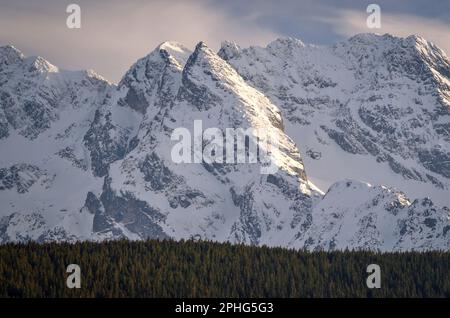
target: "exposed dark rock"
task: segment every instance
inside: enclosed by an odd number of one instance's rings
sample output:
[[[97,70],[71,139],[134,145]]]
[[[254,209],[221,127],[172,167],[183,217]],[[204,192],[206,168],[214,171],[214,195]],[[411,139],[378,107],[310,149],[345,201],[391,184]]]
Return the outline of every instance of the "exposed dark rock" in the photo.
[[[148,106],[148,103],[143,92],[137,92],[135,88],[134,87],[130,87],[127,94],[125,98],[125,102],[133,109],[143,114],[145,114],[145,112]]]
[[[425,167],[431,171],[441,175],[447,178],[450,178],[450,153],[437,148],[434,148],[430,150],[422,150],[418,152],[419,159]]]
[[[116,193],[110,186],[111,179],[106,176],[102,194],[101,193],[100,200],[104,209],[104,216],[101,216],[102,209],[96,211],[100,214],[97,224],[97,230],[106,231],[108,225],[112,227],[114,223],[120,223],[130,231],[138,235],[143,239],[151,238],[156,239],[166,238],[167,236],[162,229],[159,223],[164,222],[165,216],[156,209],[152,208],[147,202],[137,199],[131,194],[127,192]]]
[[[97,110],[93,121],[89,129],[84,137],[84,144],[90,151],[92,169],[95,175],[101,177],[105,176],[108,172],[109,165],[115,161],[123,158],[127,152],[128,135],[126,131],[114,125],[111,120],[111,116],[110,112],[105,115],[98,110]],[[113,139],[111,132],[115,131],[114,137]]]

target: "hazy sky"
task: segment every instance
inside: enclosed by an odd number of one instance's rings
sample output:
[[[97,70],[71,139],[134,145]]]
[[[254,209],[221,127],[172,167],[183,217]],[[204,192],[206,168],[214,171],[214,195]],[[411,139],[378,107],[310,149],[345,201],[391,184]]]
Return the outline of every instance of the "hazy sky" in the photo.
[[[223,39],[234,41],[242,46],[264,45],[280,36],[296,37],[307,43],[324,44],[332,43],[362,32],[389,33],[402,36],[418,34],[435,43],[450,54],[450,0],[388,0],[384,1],[346,0],[168,0],[121,0],[0,0],[0,46],[12,43],[26,55],[41,55],[57,66],[67,69],[93,69],[110,80],[117,82],[128,68],[139,58],[149,53],[160,43],[167,40],[179,41],[192,49],[201,39],[217,51]],[[368,29],[366,25],[366,8],[371,2],[381,5],[381,29]],[[66,8],[71,2],[81,6],[81,29],[68,29],[66,25]]]

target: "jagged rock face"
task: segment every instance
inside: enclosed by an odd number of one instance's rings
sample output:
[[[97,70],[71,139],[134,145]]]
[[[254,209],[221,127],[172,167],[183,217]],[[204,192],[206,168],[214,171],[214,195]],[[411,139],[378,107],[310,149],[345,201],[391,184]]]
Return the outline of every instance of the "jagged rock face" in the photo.
[[[50,128],[53,122],[59,120],[60,112],[68,108],[77,109],[96,103],[101,96],[100,92],[108,86],[107,82],[93,72],[72,72],[62,71],[41,57],[34,57],[26,58],[13,47],[7,46],[0,49],[1,58],[0,63],[0,138],[5,138],[14,130],[19,134],[29,139],[35,139],[40,134]]]
[[[265,48],[251,47],[243,50],[231,42],[224,43],[219,53],[226,60],[251,84],[269,97],[271,101],[282,109],[287,132],[307,155],[304,159],[308,168],[308,176],[318,185],[326,188],[335,181],[350,177],[374,183],[398,187],[411,195],[419,196],[425,193],[441,204],[450,205],[449,187],[450,163],[449,123],[450,119],[450,61],[443,51],[420,37],[397,38],[387,35],[361,34],[330,47],[321,47],[306,45],[295,39],[278,39]]]
[[[17,164],[7,168],[0,168],[0,190],[10,190],[15,189],[19,193],[23,193],[27,192],[30,187],[37,181],[41,180],[41,183],[50,183],[51,179],[46,172],[41,170],[39,167],[31,165],[25,164]]]
[[[165,78],[159,85],[160,102],[150,104],[137,134],[137,145],[123,159],[112,164],[110,168],[111,186],[116,192],[121,191],[140,200],[149,202],[150,206],[166,217],[158,222],[168,235],[179,239],[194,236],[206,239],[228,240],[253,244],[281,242],[286,240],[295,227],[311,212],[311,193],[299,153],[292,141],[283,133],[280,112],[264,95],[247,85],[235,70],[201,42],[187,60],[176,60],[176,56],[169,56],[165,61],[171,71],[158,78]],[[174,143],[171,139],[171,133],[181,126],[194,134],[194,120],[202,120],[203,129],[218,128],[225,134],[226,128],[264,128],[279,136],[280,147],[274,154],[279,171],[274,176],[261,174],[259,164],[199,163],[174,163],[171,152]],[[269,182],[271,177],[279,182]],[[141,70],[133,70],[137,75]]]
[[[40,213],[23,214],[15,213],[1,218],[0,219],[0,243],[5,243],[13,241],[18,242],[36,241],[40,243],[47,242],[59,242],[63,241],[68,242],[76,242],[79,238],[75,235],[68,233],[64,227],[58,225],[50,229],[45,219]]]
[[[127,153],[135,147],[140,137],[137,131],[145,133],[151,128],[149,126],[160,108],[168,104],[176,93],[179,85],[174,74],[180,73],[190,51],[181,45],[173,42],[165,42],[154,51],[145,57],[137,61],[124,76],[116,89],[108,95],[102,106],[96,111],[94,119],[89,130],[84,137],[84,142],[90,152],[93,174],[102,178],[107,174],[109,165],[113,162],[124,158]]]
[[[134,198],[132,194],[123,192],[117,193],[110,188],[111,178],[106,177],[101,196],[98,198],[91,192],[89,192],[86,199],[84,208],[90,213],[94,215],[92,228],[93,233],[103,235],[108,234],[114,238],[126,238],[128,237],[140,239],[155,238],[159,239],[168,237],[157,224],[160,221],[164,221],[164,216],[156,210],[150,207],[148,203]]]
[[[93,121],[83,140],[86,147],[90,152],[91,165],[94,175],[101,177],[105,176],[108,172],[109,164],[124,157],[127,152],[129,136],[130,130],[122,127],[113,123],[112,118],[112,114],[109,109],[101,108],[96,111]]]
[[[227,42],[217,55],[202,42],[192,52],[176,42],[165,42],[132,66],[116,87],[93,73],[62,71],[41,58],[26,58],[13,47],[0,47],[0,242],[36,240],[40,242],[109,239],[192,238],[298,248],[334,250],[346,248],[392,250],[449,249],[450,222],[447,209],[439,207],[448,185],[448,60],[438,48],[416,37],[404,39],[361,35],[332,47],[320,48],[306,45],[295,39],[279,39],[265,48],[242,49]],[[262,174],[263,163],[231,163],[226,161],[189,163],[174,160],[173,151],[178,141],[171,137],[178,128],[188,129],[191,145],[199,144],[201,150],[217,153],[209,139],[197,140],[194,121],[202,122],[202,131],[213,128],[223,137],[227,128],[260,129],[276,139],[268,155],[276,170]],[[327,185],[337,178],[377,176],[393,186],[400,174],[408,194],[421,191],[432,198],[410,200],[398,190],[349,180],[334,183],[325,196],[310,180]],[[186,152],[194,162],[197,158],[193,146]],[[245,144],[245,152],[252,147],[250,137]],[[302,147],[306,156],[302,157],[294,141]],[[219,157],[226,158],[229,148]]]
[[[160,88],[164,86],[168,90],[176,90],[176,83],[165,83],[173,79],[173,73],[178,73],[184,66],[191,51],[178,43],[172,42],[164,42],[157,49],[147,56],[137,61],[125,75],[119,84],[119,89],[127,90],[126,96],[120,102],[145,115],[149,105],[153,105],[152,110],[149,114],[149,117],[153,117],[158,108],[154,103],[164,103],[164,97],[170,97],[171,93]]]
[[[85,239],[89,238],[91,230],[89,217],[79,211],[88,191],[100,188],[103,182],[95,179],[90,171],[89,153],[84,147],[82,141],[94,117],[95,111],[99,108],[112,85],[91,71],[74,72],[60,70],[41,57],[26,58],[15,48],[9,46],[0,48],[0,192],[2,226],[0,232],[3,241],[25,241],[31,239],[39,241]]]

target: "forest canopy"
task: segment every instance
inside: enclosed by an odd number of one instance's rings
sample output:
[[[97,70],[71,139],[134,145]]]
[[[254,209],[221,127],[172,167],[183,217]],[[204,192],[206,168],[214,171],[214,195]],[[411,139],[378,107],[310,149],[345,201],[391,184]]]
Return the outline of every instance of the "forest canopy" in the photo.
[[[122,240],[99,243],[90,242],[66,243],[46,243],[6,244],[0,246],[0,297],[450,297],[450,254],[446,252],[416,252],[382,253],[363,251],[315,252],[298,251],[281,248],[260,247],[198,241],[178,241],[165,240],[133,241]],[[378,264],[381,269],[381,289],[370,289],[365,285],[368,275],[366,271],[368,264]],[[70,289],[66,285],[68,264],[76,264],[80,266],[81,288]]]

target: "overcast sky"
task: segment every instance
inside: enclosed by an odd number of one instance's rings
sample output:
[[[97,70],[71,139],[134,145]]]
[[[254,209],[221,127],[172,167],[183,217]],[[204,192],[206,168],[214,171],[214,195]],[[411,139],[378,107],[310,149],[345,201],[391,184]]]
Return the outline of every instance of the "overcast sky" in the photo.
[[[242,46],[264,45],[280,36],[296,37],[306,43],[325,44],[333,43],[358,33],[365,32],[389,33],[401,36],[418,34],[435,43],[450,54],[450,0],[388,0],[384,1],[346,0],[164,0],[90,0],[0,0],[0,45],[12,44],[28,56],[40,55],[59,67],[67,69],[93,69],[110,80],[117,82],[133,62],[152,51],[159,43],[168,40],[178,41],[191,48],[201,40],[217,50],[224,39],[234,41]],[[66,6],[71,3],[80,4],[82,29],[68,29],[66,25]],[[368,29],[366,25],[366,6],[372,2],[381,6],[381,29]]]

